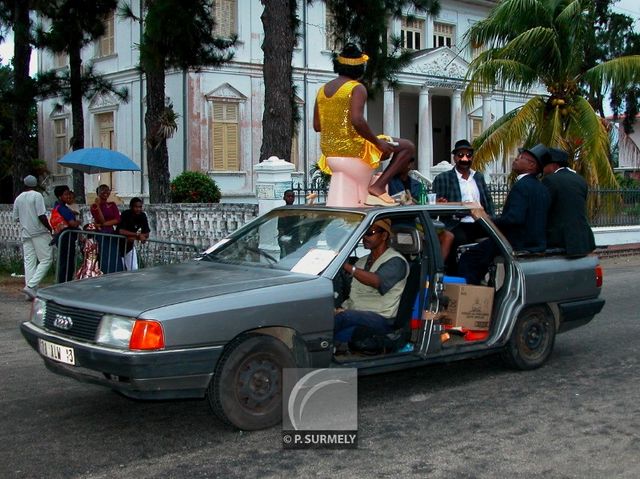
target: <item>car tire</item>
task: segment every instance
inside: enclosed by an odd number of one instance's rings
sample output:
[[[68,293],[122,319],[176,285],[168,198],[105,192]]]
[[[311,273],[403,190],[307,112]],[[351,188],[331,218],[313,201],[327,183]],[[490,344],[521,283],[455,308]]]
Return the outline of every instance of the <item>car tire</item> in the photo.
[[[552,352],[555,340],[556,330],[554,318],[547,308],[540,306],[535,306],[522,311],[518,317],[511,335],[505,348],[502,352],[502,357],[508,366],[522,370],[530,370],[542,366],[547,360]]]
[[[213,378],[208,386],[207,397],[212,410],[225,423],[242,430],[255,430],[270,427],[279,423],[282,418],[282,369],[296,367],[295,361],[288,347],[276,338],[260,334],[251,334],[238,337],[228,345],[220,359]]]

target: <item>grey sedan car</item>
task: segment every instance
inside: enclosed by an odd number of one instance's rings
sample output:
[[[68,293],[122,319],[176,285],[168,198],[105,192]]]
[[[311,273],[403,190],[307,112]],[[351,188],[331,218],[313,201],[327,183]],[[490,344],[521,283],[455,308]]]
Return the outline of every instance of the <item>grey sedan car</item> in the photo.
[[[299,206],[279,208],[259,218],[211,247],[198,260],[54,285],[39,291],[29,320],[21,325],[23,335],[51,371],[82,381],[106,386],[132,398],[155,399],[206,397],[215,413],[225,422],[246,431],[271,426],[281,420],[282,368],[357,367],[361,373],[374,373],[500,352],[510,365],[526,370],[541,366],[552,352],[555,334],[590,321],[605,303],[600,297],[601,273],[595,256],[568,260],[559,252],[534,256],[515,251],[489,220],[480,221],[502,251],[486,280],[494,301],[482,332],[452,341],[441,313],[448,299],[438,236],[443,221],[469,214],[464,204],[441,205],[356,209]],[[407,258],[410,273],[394,325],[393,340],[376,350],[358,351],[345,357],[334,354],[334,309],[348,293],[341,280],[342,265],[366,253],[362,247],[361,236],[376,219],[389,218],[393,227],[391,245]]]

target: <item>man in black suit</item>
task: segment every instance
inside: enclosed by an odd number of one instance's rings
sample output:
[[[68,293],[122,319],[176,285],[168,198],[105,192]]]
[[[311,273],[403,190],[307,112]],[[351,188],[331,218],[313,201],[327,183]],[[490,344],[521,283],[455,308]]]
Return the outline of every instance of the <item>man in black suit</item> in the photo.
[[[494,206],[483,175],[471,168],[474,150],[468,140],[463,139],[456,142],[452,153],[455,166],[451,170],[438,174],[433,181],[433,192],[437,194],[437,202],[479,202],[488,215],[493,216]],[[454,236],[451,252],[445,260],[448,274],[455,275],[455,256],[457,247],[463,244],[473,243],[486,235],[484,230],[470,215],[457,221],[445,220],[445,224]]]
[[[546,226],[549,203],[549,194],[546,188],[538,181],[537,176],[542,171],[544,158],[549,154],[547,148],[543,144],[539,144],[530,149],[520,149],[519,154],[512,164],[512,171],[517,174],[517,179],[506,199],[501,215],[492,219],[507,238],[515,251],[542,252],[546,249]],[[480,284],[480,283],[493,259],[499,252],[497,245],[492,239],[487,239],[470,249],[461,256],[459,267],[459,274],[465,277],[468,284]],[[477,219],[488,215],[482,208],[472,210],[472,216]]]
[[[583,256],[595,250],[595,242],[593,233],[588,221],[586,211],[586,203],[588,188],[586,181],[573,170],[568,167],[568,155],[565,151],[555,148],[549,148],[549,154],[544,161],[542,184],[549,190],[551,203],[547,226],[547,239],[548,247],[563,248],[568,256]]]

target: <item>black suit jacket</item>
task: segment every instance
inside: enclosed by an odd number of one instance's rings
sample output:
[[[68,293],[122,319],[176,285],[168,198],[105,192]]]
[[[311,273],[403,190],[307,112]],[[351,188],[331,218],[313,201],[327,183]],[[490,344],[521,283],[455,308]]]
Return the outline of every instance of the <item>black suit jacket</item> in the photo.
[[[550,202],[548,190],[535,176],[530,174],[523,177],[514,184],[507,197],[501,215],[493,220],[510,242],[514,250],[523,250],[533,252],[543,252],[546,248],[546,230],[547,216]]]
[[[455,167],[448,171],[438,174],[434,179],[432,187],[432,191],[439,197],[445,198],[450,202],[458,202],[462,201],[460,187]],[[480,197],[480,202],[487,214],[491,216],[494,214],[494,207],[492,199],[483,176],[481,172],[475,172],[473,178],[478,188]]]
[[[544,177],[542,181],[549,191],[551,203],[548,220],[547,231],[548,247],[560,247],[565,249],[567,255],[574,256],[586,255],[595,249],[595,242],[592,230],[587,219],[586,204],[588,189],[586,182],[581,176],[566,167]]]

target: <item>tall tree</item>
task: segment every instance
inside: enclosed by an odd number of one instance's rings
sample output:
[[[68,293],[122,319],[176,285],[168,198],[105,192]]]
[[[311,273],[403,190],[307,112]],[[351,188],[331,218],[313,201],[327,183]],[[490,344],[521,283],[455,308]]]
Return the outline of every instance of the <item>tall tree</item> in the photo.
[[[586,33],[593,27],[582,0],[505,0],[492,9],[488,17],[472,26],[467,36],[474,47],[484,46],[488,49],[472,61],[468,73],[468,84],[464,93],[465,104],[472,105],[478,94],[497,88],[527,93],[539,85],[545,85],[549,94],[535,95],[522,106],[508,113],[497,121],[477,139],[474,163],[480,167],[521,145],[530,146],[538,142],[561,147],[568,151],[573,165],[591,185],[616,186],[616,181],[609,162],[610,141],[604,123],[581,92],[580,85],[587,85],[595,91],[601,91],[608,87],[624,89],[640,81],[640,56],[617,57],[585,70],[585,43],[590,36]]]
[[[30,132],[29,116],[34,103],[35,89],[33,80],[29,74],[29,67],[32,49],[31,43],[32,39],[31,32],[30,7],[31,2],[27,0],[16,0],[8,3],[11,8],[14,35],[13,80],[13,92],[10,103],[13,109],[12,135],[13,139],[13,191],[15,197],[23,188],[22,179],[28,171],[28,164],[33,157],[34,152],[30,150],[29,136]]]
[[[155,203],[169,202],[170,196],[170,187],[169,160],[167,146],[167,139],[177,127],[176,116],[171,105],[166,103],[165,90],[165,71],[170,68],[178,68],[183,70],[196,69],[206,66],[219,66],[232,58],[233,54],[229,49],[235,44],[235,37],[223,39],[214,35],[214,20],[211,0],[147,0],[145,4],[144,19],[137,18],[129,7],[124,9],[123,14],[143,22],[144,29],[140,45],[140,66],[146,77],[146,110],[145,117],[147,161],[149,174],[149,184],[150,202]]]
[[[73,136],[71,142],[73,151],[84,148],[84,117],[82,100],[86,90],[83,82],[81,53],[83,48],[101,37],[105,32],[104,19],[117,8],[118,0],[93,0],[89,2],[83,0],[50,0],[41,4],[39,9],[41,14],[51,22],[48,29],[38,28],[38,45],[56,53],[63,53],[69,56],[68,88],[72,112]],[[84,173],[73,170],[73,188],[77,195],[77,201],[84,202]]]
[[[295,98],[292,75],[292,60],[293,50],[296,43],[299,21],[297,15],[297,0],[262,0],[264,8],[261,18],[263,24],[264,38],[262,48],[264,52],[263,71],[265,87],[265,96],[262,126],[263,139],[260,154],[260,162],[273,155],[289,160],[291,156],[292,137],[294,133]]]

